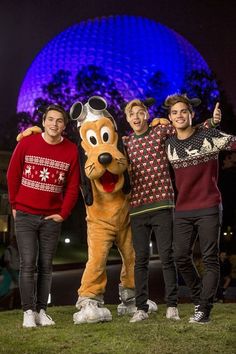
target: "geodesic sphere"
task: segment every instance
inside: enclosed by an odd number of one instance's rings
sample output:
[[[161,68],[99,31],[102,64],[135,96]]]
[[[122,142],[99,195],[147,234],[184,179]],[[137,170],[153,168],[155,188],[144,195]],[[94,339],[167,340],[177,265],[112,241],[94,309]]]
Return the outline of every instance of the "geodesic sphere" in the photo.
[[[101,68],[110,79],[114,81],[116,87],[126,101],[138,97],[143,97],[148,88],[150,80],[156,72],[161,72],[169,87],[159,94],[164,97],[179,90],[183,84],[185,75],[193,70],[209,70],[205,61],[193,46],[179,34],[163,25],[147,18],[124,15],[98,18],[81,22],[66,29],[46,44],[34,60],[24,78],[19,94],[17,108],[18,112],[27,111],[32,113],[35,99],[43,96],[42,86],[50,81],[53,75],[61,69],[71,71],[69,86],[75,93],[75,77],[79,70],[88,65],[94,65]]]

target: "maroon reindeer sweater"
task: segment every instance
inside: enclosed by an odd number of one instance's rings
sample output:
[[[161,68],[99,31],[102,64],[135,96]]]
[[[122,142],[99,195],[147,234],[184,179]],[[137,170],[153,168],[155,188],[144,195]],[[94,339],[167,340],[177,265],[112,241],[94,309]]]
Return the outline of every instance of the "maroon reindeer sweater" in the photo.
[[[170,162],[175,172],[175,182],[177,191],[176,208],[176,214],[185,216],[194,214],[195,215],[205,213],[207,209],[211,210],[218,207],[221,203],[221,197],[220,192],[217,186],[218,170],[218,155],[221,150],[236,150],[236,137],[224,133],[215,129],[204,129],[198,128],[190,137],[184,140],[180,140],[175,136],[170,137],[166,142],[166,151]]]

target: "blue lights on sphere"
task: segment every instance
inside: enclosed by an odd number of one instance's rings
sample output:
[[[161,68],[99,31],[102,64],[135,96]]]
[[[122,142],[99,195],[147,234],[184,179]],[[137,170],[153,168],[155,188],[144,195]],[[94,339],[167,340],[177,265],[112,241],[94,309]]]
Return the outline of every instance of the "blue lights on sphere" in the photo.
[[[149,95],[157,96],[161,101],[169,94],[180,90],[184,86],[186,77],[192,70],[210,72],[208,65],[197,51],[189,42],[176,32],[152,20],[144,18],[124,15],[126,16],[112,16],[85,21],[72,26],[59,34],[46,45],[37,56],[30,67],[23,81],[18,97],[17,112],[28,112],[32,114],[35,108],[35,100],[46,95],[43,86],[48,84],[56,73],[61,70],[69,72],[68,82],[71,97],[76,97],[77,90],[75,80],[78,72],[91,65],[97,68],[101,68],[103,72],[109,79],[124,100],[127,101],[136,97],[143,98]],[[155,78],[161,81],[161,86],[155,86]],[[156,92],[152,92],[154,84]]]

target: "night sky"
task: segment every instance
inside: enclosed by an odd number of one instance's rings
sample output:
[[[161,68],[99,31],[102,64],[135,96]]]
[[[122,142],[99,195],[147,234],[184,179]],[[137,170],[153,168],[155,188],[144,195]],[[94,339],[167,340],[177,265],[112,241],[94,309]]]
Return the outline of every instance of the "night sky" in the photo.
[[[95,0],[20,0],[0,0],[0,41],[1,45],[0,58],[0,120],[7,120],[15,113],[19,89],[27,70],[38,53],[53,37],[70,26],[81,21],[103,16],[123,14],[143,16],[161,23],[176,31],[184,37],[198,50],[215,74],[226,94],[228,100],[233,106],[236,113],[236,14],[236,1],[232,0],[225,1],[217,0],[184,0],[180,1],[172,0]]]

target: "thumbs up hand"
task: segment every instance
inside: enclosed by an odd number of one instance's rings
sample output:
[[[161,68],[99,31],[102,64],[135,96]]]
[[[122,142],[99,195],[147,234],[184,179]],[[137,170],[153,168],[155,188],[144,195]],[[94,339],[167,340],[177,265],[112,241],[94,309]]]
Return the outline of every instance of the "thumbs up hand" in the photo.
[[[222,116],[221,111],[219,107],[219,102],[217,102],[214,109],[213,114],[213,123],[216,125],[218,125],[221,121]]]

